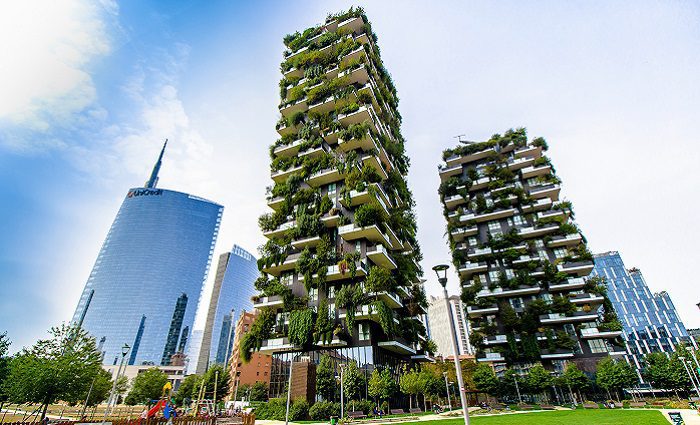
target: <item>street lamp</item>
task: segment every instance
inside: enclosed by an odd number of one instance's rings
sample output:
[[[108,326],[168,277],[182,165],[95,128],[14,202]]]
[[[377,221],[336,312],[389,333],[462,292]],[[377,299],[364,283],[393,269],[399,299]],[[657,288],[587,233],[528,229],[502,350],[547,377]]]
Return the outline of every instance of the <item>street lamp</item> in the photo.
[[[523,403],[522,400],[521,394],[519,388],[517,377],[516,375],[513,375],[513,377],[519,402],[521,404]]]
[[[292,354],[291,353],[289,372],[288,384],[287,389],[287,397],[286,408],[285,421],[285,425],[289,425],[289,414],[291,398],[291,394],[292,372],[294,359],[294,355]]]
[[[338,365],[340,370],[340,398],[341,402],[340,419],[344,418],[344,395],[343,376],[343,372],[346,365],[342,363]]]
[[[455,366],[457,378],[460,389],[460,398],[463,408],[463,412],[465,425],[469,425],[469,421],[468,406],[466,398],[466,389],[464,385],[458,353],[457,349],[456,334],[454,323],[449,302],[448,292],[446,288],[447,280],[446,274],[449,266],[445,264],[441,264],[433,267],[439,282],[443,288],[443,292],[448,319]]]
[[[113,384],[103,418],[102,424],[105,424],[107,416],[110,410],[111,403],[114,401],[115,397],[117,382],[120,376],[123,364],[126,356],[130,350],[130,346],[125,343],[122,348],[121,352],[122,356],[116,375],[115,375]]]
[[[448,401],[449,410],[451,411],[452,409],[451,403],[450,394],[448,383],[448,379],[447,378],[448,372],[444,371],[446,372],[443,372],[444,378],[445,380],[446,390]]]
[[[682,362],[687,373],[699,398],[700,398],[700,390],[697,386],[689,369],[687,365],[685,357],[678,357],[678,359]]]

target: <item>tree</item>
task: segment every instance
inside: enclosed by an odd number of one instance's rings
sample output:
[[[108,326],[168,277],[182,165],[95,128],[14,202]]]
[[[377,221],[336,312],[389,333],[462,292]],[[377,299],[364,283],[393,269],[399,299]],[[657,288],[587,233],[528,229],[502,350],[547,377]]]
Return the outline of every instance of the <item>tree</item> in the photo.
[[[10,363],[9,372],[3,384],[4,391],[10,401],[17,403],[33,402],[42,405],[42,421],[45,416],[48,405],[60,400],[72,403],[77,403],[84,399],[92,382],[101,370],[101,359],[94,340],[86,331],[76,326],[63,324],[48,331],[51,338],[37,341],[31,348],[24,348]]]
[[[498,392],[499,384],[496,374],[491,366],[482,363],[477,366],[473,376],[474,382],[477,390],[482,391],[488,394],[494,395]]]
[[[266,383],[261,381],[257,381],[250,389],[250,396],[249,394],[250,401],[268,401],[268,387]]]
[[[222,401],[228,395],[230,384],[230,376],[222,364],[216,364],[211,366],[203,376],[204,386],[204,399],[215,399],[218,401]],[[216,396],[213,392],[216,387]]]
[[[637,381],[637,375],[629,364],[624,361],[613,361],[610,357],[606,357],[598,363],[596,377],[596,381],[598,385],[606,390],[610,397],[610,391],[614,391],[619,400],[618,390],[634,385]]]
[[[191,401],[197,397],[200,386],[202,375],[193,374],[185,377],[181,383],[177,391],[172,398],[173,402],[177,405],[189,405]]]
[[[400,388],[402,393],[409,395],[409,407],[413,409],[413,396],[418,394],[421,390],[421,383],[419,374],[415,371],[409,371],[400,376],[399,383]]]
[[[544,393],[552,384],[552,378],[550,374],[544,368],[541,364],[537,364],[529,370],[528,374],[524,381],[527,389],[532,393]]]
[[[573,391],[576,390],[580,397],[582,390],[583,392],[587,391],[591,383],[588,377],[579,369],[575,363],[570,362],[567,366],[562,376],[562,383],[566,385],[571,393],[573,399]]]
[[[100,369],[92,384],[92,391],[89,390],[89,397],[86,404],[88,406],[94,406],[104,401],[109,397],[113,383],[111,374],[104,369]]]
[[[344,395],[347,400],[360,400],[364,386],[364,376],[360,371],[355,362],[350,361],[343,372],[343,385]]]
[[[9,349],[11,343],[7,337],[7,333],[5,332],[2,334],[0,334],[0,407],[5,400],[6,400],[6,396],[2,390],[4,382],[9,372],[10,357],[7,356]]]
[[[379,401],[384,400],[388,400],[391,395],[396,391],[396,384],[393,379],[389,370],[385,369],[380,372],[378,369],[374,369],[371,375],[368,385],[368,394],[377,401],[377,405],[379,406]]]
[[[167,375],[158,368],[152,367],[134,377],[132,381],[132,386],[131,390],[125,399],[125,403],[129,405],[144,404],[149,404],[151,400],[158,400],[162,395],[164,386],[168,381]]]
[[[334,367],[333,363],[329,355],[324,353],[321,357],[316,372],[316,389],[318,394],[320,394],[323,399],[327,401],[335,401],[336,387]]]

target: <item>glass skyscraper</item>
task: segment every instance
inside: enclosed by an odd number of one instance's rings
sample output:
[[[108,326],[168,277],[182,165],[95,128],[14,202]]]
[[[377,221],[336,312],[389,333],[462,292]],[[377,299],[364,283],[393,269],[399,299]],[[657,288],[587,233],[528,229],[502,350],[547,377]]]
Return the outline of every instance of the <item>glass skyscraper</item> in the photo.
[[[220,255],[210,299],[205,311],[205,302],[200,303],[197,314],[205,320],[204,329],[196,329],[196,333],[201,334],[190,347],[189,359],[195,359],[190,362],[190,366],[195,365],[191,362],[196,360],[196,368],[191,372],[204,373],[211,364],[225,364],[230,356],[232,351],[236,318],[240,316],[244,310],[251,311],[253,307],[251,298],[255,293],[254,282],[259,276],[256,258],[238,245],[234,245],[232,251]],[[201,319],[197,318],[198,324]]]
[[[591,276],[597,275],[605,278],[608,290],[608,296],[623,326],[623,336],[627,348],[626,360],[640,372],[643,366],[643,357],[652,352],[671,353],[679,342],[691,343],[691,339],[677,312],[667,292],[651,293],[639,269],[634,268],[630,269],[626,268],[621,257],[616,250],[594,255],[595,267]]]
[[[207,200],[184,193],[156,188],[164,148],[145,187],[129,189],[104,242],[74,314],[73,321],[78,323],[100,342],[104,364],[118,363],[124,343],[131,345],[127,364],[169,364],[171,354],[185,350],[194,319],[196,308],[210,264],[223,210],[222,206]]]

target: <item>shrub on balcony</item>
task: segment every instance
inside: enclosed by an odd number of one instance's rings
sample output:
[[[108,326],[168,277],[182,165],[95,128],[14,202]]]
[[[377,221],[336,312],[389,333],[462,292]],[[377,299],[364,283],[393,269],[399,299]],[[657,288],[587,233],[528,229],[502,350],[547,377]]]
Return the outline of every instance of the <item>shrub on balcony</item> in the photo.
[[[359,206],[355,211],[354,216],[355,224],[360,227],[365,227],[373,225],[382,225],[388,218],[386,213],[382,207],[378,203],[370,202]]]
[[[395,285],[395,281],[392,275],[391,271],[382,267],[374,266],[370,268],[370,270],[365,282],[365,287],[368,292],[372,292],[393,291]]]
[[[336,114],[339,115],[345,115],[350,114],[359,110],[360,106],[356,103],[355,102],[351,102],[351,103],[336,106]]]
[[[274,265],[283,263],[287,257],[288,254],[286,246],[278,245],[274,240],[268,240],[262,247],[260,250],[261,255],[257,262],[259,270]]]
[[[344,129],[340,131],[338,138],[345,141],[356,139],[362,139],[366,135],[369,130],[369,124],[365,122],[361,123],[353,124]]]
[[[555,345],[557,349],[572,350],[576,347],[576,341],[566,332],[562,330],[556,331],[556,336]]]
[[[244,362],[246,363],[250,361],[252,350],[259,350],[263,340],[268,339],[271,334],[271,330],[274,325],[275,318],[273,312],[269,309],[262,308],[264,309],[260,309],[260,313],[255,320],[241,342],[241,355]]]
[[[519,318],[517,314],[513,308],[510,304],[506,302],[499,303],[499,311],[502,323],[506,330],[510,331],[519,329]]]
[[[338,308],[346,308],[346,325],[347,329],[350,334],[354,333],[355,313],[356,308],[361,305],[365,299],[365,295],[362,289],[359,285],[352,285],[348,284],[341,287],[336,293],[335,301]]]
[[[392,336],[395,332],[395,323],[393,319],[393,313],[390,307],[389,308],[383,300],[377,300],[373,302],[372,306],[377,315],[380,326],[384,332],[388,336]]]
[[[329,313],[329,308],[327,299],[323,299],[319,304],[314,329],[314,341],[320,341],[324,343],[330,343],[333,338],[333,331],[334,327],[333,321]]]
[[[310,341],[314,323],[314,314],[312,310],[306,307],[305,309],[297,310],[291,312],[289,322],[289,339],[292,344],[300,346],[306,346]]]
[[[572,315],[576,310],[576,306],[571,302],[567,296],[558,296],[553,298],[551,304],[551,311],[555,313],[565,314],[568,315]]]
[[[548,150],[548,145],[545,139],[541,137],[536,137],[538,138],[533,139],[531,143],[532,146],[538,147],[542,148],[543,152]]]

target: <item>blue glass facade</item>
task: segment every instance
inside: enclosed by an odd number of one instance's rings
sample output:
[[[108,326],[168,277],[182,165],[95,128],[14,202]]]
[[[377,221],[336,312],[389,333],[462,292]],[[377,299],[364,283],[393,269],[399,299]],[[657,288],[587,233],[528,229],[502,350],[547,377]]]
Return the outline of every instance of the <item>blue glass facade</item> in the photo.
[[[184,349],[192,327],[196,308],[209,267],[219,228],[223,207],[210,201],[184,193],[154,188],[155,182],[147,187],[130,189],[124,200],[104,242],[74,314],[73,321],[82,323],[83,328],[99,340],[104,337],[103,362],[110,365],[119,360],[122,345],[126,343],[133,347],[128,359],[128,364],[162,364],[168,362],[171,354]]]
[[[608,290],[608,295],[621,322],[624,330],[623,335],[626,345],[627,353],[625,357],[628,362],[641,371],[643,357],[652,352],[659,352],[670,353],[678,343],[691,341],[687,331],[679,317],[667,292],[652,294],[639,270],[635,268],[631,269],[626,268],[618,252],[612,251],[601,254],[594,255],[595,267],[591,276],[597,275],[605,278]]]

